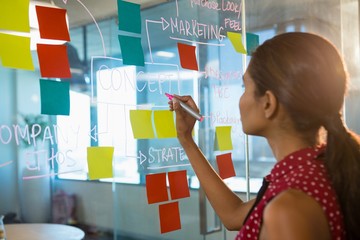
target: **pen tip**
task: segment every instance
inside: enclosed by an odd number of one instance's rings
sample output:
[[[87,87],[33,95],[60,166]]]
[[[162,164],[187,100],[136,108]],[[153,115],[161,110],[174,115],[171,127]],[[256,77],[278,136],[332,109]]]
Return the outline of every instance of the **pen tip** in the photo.
[[[165,93],[165,95],[170,99],[168,100],[172,100],[174,96],[168,93]]]

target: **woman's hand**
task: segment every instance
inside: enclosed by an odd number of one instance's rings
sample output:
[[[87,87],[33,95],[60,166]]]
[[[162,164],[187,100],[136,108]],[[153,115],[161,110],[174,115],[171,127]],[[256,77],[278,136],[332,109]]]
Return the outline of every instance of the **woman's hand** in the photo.
[[[199,110],[197,106],[191,96],[184,96],[174,95],[174,98],[170,101],[168,102],[170,110],[176,112],[176,125],[177,135],[180,142],[181,143],[186,140],[191,138],[192,140],[192,132],[196,119],[188,113],[180,106],[179,101],[181,101],[196,111],[199,112]]]

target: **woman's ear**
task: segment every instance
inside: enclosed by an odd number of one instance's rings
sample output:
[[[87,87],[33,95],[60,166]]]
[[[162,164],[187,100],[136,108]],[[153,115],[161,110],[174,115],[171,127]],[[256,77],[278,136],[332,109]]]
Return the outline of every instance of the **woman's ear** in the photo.
[[[274,94],[271,91],[267,90],[262,98],[263,98],[263,106],[265,117],[265,118],[269,119],[275,116],[276,113],[278,108],[278,101]]]

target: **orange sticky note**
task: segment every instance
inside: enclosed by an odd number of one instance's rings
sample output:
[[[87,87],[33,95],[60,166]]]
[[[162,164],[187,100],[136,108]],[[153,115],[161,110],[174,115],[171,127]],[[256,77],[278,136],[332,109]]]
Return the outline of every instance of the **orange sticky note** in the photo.
[[[154,120],[156,132],[157,134],[157,138],[176,138],[177,134],[174,121],[174,113],[168,110],[154,110]]]
[[[159,204],[159,208],[160,228],[161,234],[181,229],[181,222],[180,217],[179,206],[178,202],[171,202],[173,203],[168,203],[160,205]]]
[[[148,202],[149,204],[167,201],[169,200],[167,191],[166,180],[166,173],[155,173],[157,174],[152,174],[146,175],[146,189]]]
[[[232,159],[232,157],[231,153],[226,153],[228,154],[224,154],[216,156],[216,159],[220,177],[223,179],[229,178],[235,176],[237,176],[236,175]]]
[[[113,160],[114,147],[88,147],[87,150],[87,158],[89,174],[89,179],[91,180],[105,178],[112,178],[113,176],[112,160]]]
[[[198,66],[196,56],[195,50],[196,52],[196,48],[195,46],[179,43],[178,44],[177,43],[180,60],[180,63],[183,68],[187,69],[194,70],[198,71]]]
[[[183,170],[179,171],[169,172],[168,175],[170,190],[171,199],[173,200],[183,198],[190,197],[190,193],[188,183],[187,177],[186,170]]]
[[[36,11],[39,25],[39,29],[41,38],[46,39],[62,40],[66,41],[70,41],[70,37],[66,21],[66,9],[57,8],[40,6],[36,6]]]
[[[67,45],[57,45],[37,44],[37,48],[40,70],[42,77],[53,78],[71,78],[70,67],[67,54]]]
[[[30,45],[30,38],[28,37],[17,36],[9,34],[0,33],[0,57],[1,63],[4,67],[20,69],[27,70],[34,70],[34,67],[31,54]]]

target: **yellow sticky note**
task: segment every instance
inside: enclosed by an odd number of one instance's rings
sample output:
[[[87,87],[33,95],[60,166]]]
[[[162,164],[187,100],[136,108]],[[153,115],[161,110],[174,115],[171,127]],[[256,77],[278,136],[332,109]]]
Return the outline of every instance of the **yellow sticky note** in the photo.
[[[233,46],[236,51],[237,52],[241,53],[246,54],[247,52],[242,42],[242,35],[239,33],[231,32],[227,32],[227,35],[231,42]]]
[[[154,120],[157,136],[157,138],[173,138],[177,137],[177,135],[174,122],[174,113],[168,110],[155,110],[154,113]]]
[[[151,118],[152,112],[151,110],[130,110],[130,118],[133,134],[135,139],[150,139],[155,137],[154,135],[154,131],[152,126],[152,122]]]
[[[112,164],[114,149],[114,147],[88,147],[87,150],[87,158],[89,175],[89,179],[92,180],[104,178],[112,178],[113,176],[113,169]]]
[[[19,36],[1,33],[0,34],[0,56],[1,62],[4,67],[14,68],[28,70],[34,70],[34,67],[31,54],[30,45],[30,38],[28,37]]]
[[[30,0],[0,0],[0,29],[2,29],[23,32],[30,32],[29,15],[29,5]]]
[[[231,126],[218,126],[215,131],[215,135],[214,150],[224,151],[227,150],[231,150],[233,149],[231,137]]]

